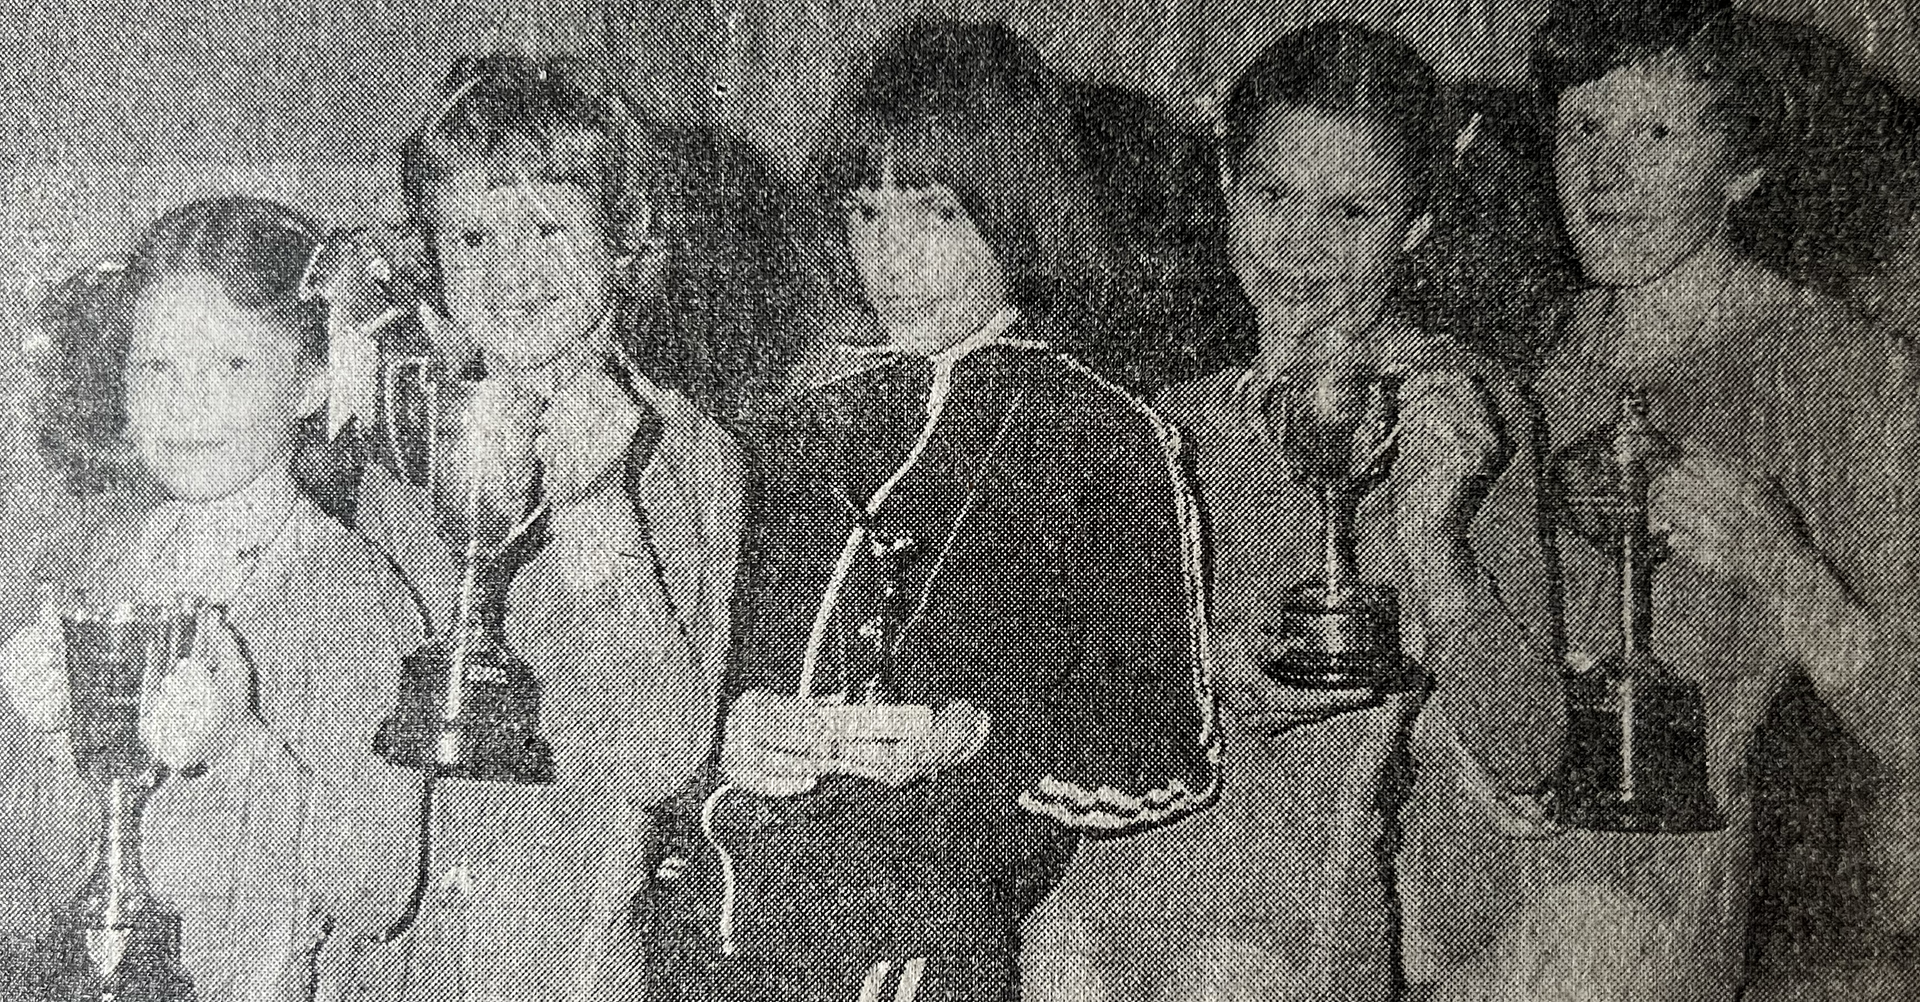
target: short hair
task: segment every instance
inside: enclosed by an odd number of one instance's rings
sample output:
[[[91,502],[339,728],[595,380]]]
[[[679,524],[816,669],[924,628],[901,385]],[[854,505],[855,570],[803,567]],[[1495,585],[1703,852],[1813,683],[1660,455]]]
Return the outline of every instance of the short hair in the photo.
[[[1564,91],[1626,66],[1670,57],[1711,89],[1710,112],[1727,133],[1737,167],[1766,169],[1759,189],[1735,208],[1731,221],[1734,240],[1749,256],[1794,279],[1838,294],[1852,277],[1872,268],[1891,222],[1906,215],[1908,108],[1890,86],[1869,76],[1843,47],[1812,27],[1752,15],[1732,8],[1726,0],[1682,0],[1657,4],[1640,0],[1621,4],[1560,3],[1535,36],[1531,61],[1535,83],[1549,113]]]
[[[1734,12],[1725,0],[1684,0],[1664,3],[1631,2],[1617,5],[1563,4],[1536,33],[1531,58],[1533,75],[1544,97],[1552,104],[1568,89],[1602,78],[1613,70],[1670,56],[1712,90],[1711,112],[1726,130],[1741,163],[1762,164],[1792,114],[1789,96],[1775,75],[1768,71],[1764,22]]]
[[[483,169],[492,188],[533,181],[576,185],[594,195],[608,239],[624,246],[634,207],[628,177],[630,163],[629,128],[632,119],[614,94],[593,81],[585,63],[574,57],[534,58],[520,53],[502,53],[456,59],[440,89],[433,115],[407,139],[401,150],[401,187],[410,222],[423,237],[437,280],[438,252],[434,221],[438,191],[457,171]]]
[[[818,204],[833,207],[851,190],[878,185],[883,158],[892,156],[897,183],[911,188],[941,183],[953,190],[1005,272],[1010,298],[1034,323],[1067,333],[1076,326],[1070,316],[1103,312],[1107,291],[1098,284],[1109,272],[1110,249],[1065,87],[1032,47],[1004,25],[947,22],[911,24],[882,45],[870,73],[840,94],[812,161]],[[841,292],[858,301],[841,229],[828,213],[825,265]]]
[[[533,58],[519,53],[457,59],[442,86],[435,115],[408,139],[402,151],[401,183],[409,218],[425,246],[429,296],[444,308],[433,214],[438,190],[456,171],[480,167],[495,187],[532,181],[576,185],[591,194],[600,211],[605,239],[622,250],[657,250],[664,256],[661,301],[622,311],[615,333],[646,375],[690,392],[718,418],[740,417],[755,386],[769,382],[797,338],[779,333],[803,288],[789,233],[789,193],[782,190],[756,153],[703,130],[673,127],[638,112],[615,88],[598,81],[578,57]]]
[[[279,203],[245,197],[223,197],[194,202],[171,211],[149,226],[126,258],[89,269],[58,285],[41,304],[37,318],[42,344],[32,355],[37,384],[28,409],[42,455],[75,494],[93,494],[125,483],[134,470],[124,440],[126,423],[124,369],[131,341],[130,312],[142,294],[160,281],[187,276],[209,276],[235,307],[260,317],[292,340],[306,360],[323,364],[328,349],[325,303],[302,296],[302,284],[318,238],[309,219]]]
[[[1358,116],[1386,127],[1399,141],[1403,165],[1412,181],[1415,207],[1423,206],[1435,183],[1448,152],[1446,112],[1434,70],[1410,45],[1393,35],[1351,21],[1324,21],[1279,38],[1236,78],[1221,109],[1221,153],[1223,166],[1238,171],[1268,111],[1274,107],[1305,108],[1331,115]]]

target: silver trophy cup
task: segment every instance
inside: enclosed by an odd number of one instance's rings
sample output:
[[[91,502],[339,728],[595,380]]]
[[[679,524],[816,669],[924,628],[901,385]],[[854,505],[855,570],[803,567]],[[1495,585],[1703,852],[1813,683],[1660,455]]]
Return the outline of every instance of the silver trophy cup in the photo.
[[[199,599],[187,598],[172,606],[124,604],[108,608],[77,608],[62,615],[63,647],[71,710],[70,739],[76,766],[101,803],[101,820],[92,855],[93,865],[77,895],[55,913],[26,997],[51,1002],[191,1002],[198,997],[181,961],[181,918],[155,898],[141,862],[142,820],[147,803],[169,773],[142,742],[139,725],[143,696],[183,658],[195,655],[217,627],[216,612]]]
[[[546,507],[539,499],[539,465],[533,451],[534,414],[530,409],[499,405],[486,397],[503,391],[496,383],[456,378],[437,363],[420,357],[392,362],[383,381],[382,411],[392,463],[400,478],[426,491],[439,532],[460,553],[462,576],[448,628],[403,661],[399,704],[375,735],[375,751],[393,763],[443,776],[516,783],[545,784],[554,779],[550,746],[540,733],[541,686],[529,665],[511,652],[503,632],[512,577],[546,541]]]
[[[1264,673],[1279,684],[1312,689],[1383,689],[1403,678],[1397,595],[1391,587],[1360,578],[1353,530],[1359,507],[1368,492],[1385,480],[1397,445],[1399,372],[1389,371],[1371,374],[1355,372],[1277,401],[1285,408],[1279,419],[1280,445],[1294,480],[1311,491],[1318,502],[1322,574],[1293,587],[1280,598],[1271,629],[1281,642],[1279,654],[1261,666]]]

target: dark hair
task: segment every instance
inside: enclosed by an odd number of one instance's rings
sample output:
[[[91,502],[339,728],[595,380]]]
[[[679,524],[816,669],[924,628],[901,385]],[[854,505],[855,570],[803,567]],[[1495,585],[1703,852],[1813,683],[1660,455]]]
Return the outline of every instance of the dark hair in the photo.
[[[124,367],[130,344],[130,310],[141,295],[158,281],[185,276],[210,276],[234,306],[260,317],[293,339],[307,360],[325,362],[327,336],[325,303],[303,298],[301,286],[316,243],[314,227],[305,217],[278,203],[240,196],[201,200],[171,211],[147,228],[128,257],[80,273],[57,286],[41,304],[37,319],[45,344],[32,355],[37,383],[29,412],[42,453],[75,494],[92,494],[125,483],[136,469],[125,443]]]
[[[1870,269],[1893,221],[1904,217],[1910,110],[1889,85],[1869,77],[1845,49],[1812,27],[1749,15],[1720,0],[1620,4],[1561,3],[1535,36],[1532,59],[1534,79],[1548,108],[1567,90],[1620,68],[1669,55],[1712,90],[1712,115],[1726,129],[1737,167],[1765,169],[1758,191],[1733,208],[1732,239],[1750,256],[1789,277],[1838,294],[1852,277]]]
[[[658,289],[630,290],[616,329],[620,340],[646,375],[689,392],[719,418],[738,417],[758,384],[769,381],[797,340],[778,331],[805,290],[790,240],[790,199],[751,150],[700,130],[671,127],[639,113],[614,89],[597,82],[579,59],[499,53],[456,61],[441,89],[438,112],[403,147],[401,180],[411,222],[423,241],[429,295],[443,308],[432,213],[437,190],[453,172],[472,166],[486,169],[491,184],[505,186],[529,180],[576,185],[594,194],[609,242],[661,267]]]
[[[1100,196],[1097,202],[1116,247],[1112,305],[1100,328],[1080,347],[1086,362],[1115,380],[1144,393],[1251,354],[1258,337],[1254,312],[1233,272],[1225,236],[1226,214],[1213,142],[1176,125],[1162,108],[1140,92],[1115,85],[1075,87],[1078,124]]]
[[[1032,321],[1066,337],[1086,325],[1069,318],[1103,312],[1111,252],[1066,90],[1032,46],[1002,24],[916,23],[883,44],[871,72],[840,95],[812,161],[819,205],[834,207],[848,191],[878,184],[883,154],[892,156],[898,184],[915,187],[941,183],[954,191],[1005,272],[1010,296]],[[828,212],[822,262],[840,294],[858,302],[839,219]]]
[[[1349,21],[1325,21],[1284,36],[1267,47],[1255,61],[1238,75],[1221,110],[1221,158],[1226,168],[1238,170],[1269,109],[1277,106],[1314,109],[1327,114],[1360,116],[1387,127],[1399,139],[1402,161],[1413,184],[1416,206],[1423,205],[1443,165],[1449,148],[1446,111],[1432,67],[1410,46],[1396,36]]]
[[[1760,22],[1734,12],[1725,0],[1685,0],[1677,3],[1563,4],[1542,26],[1534,40],[1531,69],[1543,95],[1552,102],[1566,90],[1600,78],[1617,69],[1671,55],[1713,90],[1713,113],[1726,129],[1741,164],[1761,164],[1794,111],[1777,75],[1767,70]]]

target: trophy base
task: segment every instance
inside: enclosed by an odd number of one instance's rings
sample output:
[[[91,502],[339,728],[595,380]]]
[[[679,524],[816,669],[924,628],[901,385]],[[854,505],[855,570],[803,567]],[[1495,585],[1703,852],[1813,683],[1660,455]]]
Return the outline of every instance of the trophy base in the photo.
[[[1259,668],[1268,678],[1281,685],[1318,690],[1355,689],[1389,690],[1410,681],[1400,649],[1396,594],[1388,587],[1360,584],[1336,601],[1329,598],[1322,582],[1307,582],[1295,588],[1275,619],[1273,630],[1286,648]]]
[[[540,685],[524,663],[504,652],[470,654],[468,664],[491,668],[488,679],[469,679],[463,686],[462,712],[450,718],[444,712],[445,687],[452,661],[444,645],[432,644],[413,653],[404,660],[400,702],[394,713],[380,725],[374,739],[374,752],[393,765],[425,771],[441,777],[530,785],[551,784],[555,777],[550,745],[539,733]]]
[[[1566,677],[1567,734],[1565,755],[1555,787],[1558,822],[1568,827],[1605,832],[1686,834],[1719,831],[1729,823],[1714,801],[1707,774],[1704,704],[1698,685],[1655,667],[1656,673],[1624,675],[1614,660],[1585,675]]]
[[[145,915],[139,924],[112,931],[65,919],[56,919],[55,927],[30,958],[23,958],[5,997],[33,1002],[198,1002],[198,994],[180,962],[180,921],[176,915],[164,913]],[[106,950],[117,950],[117,959],[106,954]]]

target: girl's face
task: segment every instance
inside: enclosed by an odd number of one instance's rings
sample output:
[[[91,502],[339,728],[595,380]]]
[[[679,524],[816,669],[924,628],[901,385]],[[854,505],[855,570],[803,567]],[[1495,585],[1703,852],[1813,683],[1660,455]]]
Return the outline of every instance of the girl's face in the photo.
[[[533,182],[494,188],[484,170],[456,172],[441,187],[435,200],[436,240],[448,311],[492,362],[513,372],[545,366],[597,329],[613,303],[616,260],[595,194],[574,184]]]
[[[975,332],[1008,304],[1001,264],[951,189],[939,183],[916,189],[895,186],[889,165],[878,186],[850,191],[844,201],[849,249],[866,294],[890,343],[899,350],[930,356]]]
[[[1385,126],[1362,116],[1328,113],[1305,107],[1275,106],[1267,110],[1237,169],[1224,186],[1229,209],[1229,235],[1233,263],[1244,290],[1264,319],[1284,317],[1309,327],[1325,325],[1347,314],[1370,315],[1387,294],[1413,217],[1415,192],[1403,162],[1401,141]]]
[[[1664,276],[1724,231],[1725,213],[1730,202],[1742,194],[1725,129],[1714,122],[1712,89],[1676,57],[1669,56],[1616,69],[1601,78],[1568,89],[1558,98],[1555,149],[1556,182],[1564,220],[1590,282],[1618,287],[1643,285]]]
[[[130,341],[124,374],[129,435],[144,466],[177,498],[193,501],[219,500],[245,487],[270,470],[285,470],[293,451],[298,423],[322,407],[325,393],[324,366],[303,356],[293,337],[264,318],[235,306],[211,276],[194,275],[166,279],[146,289],[132,304]]]

